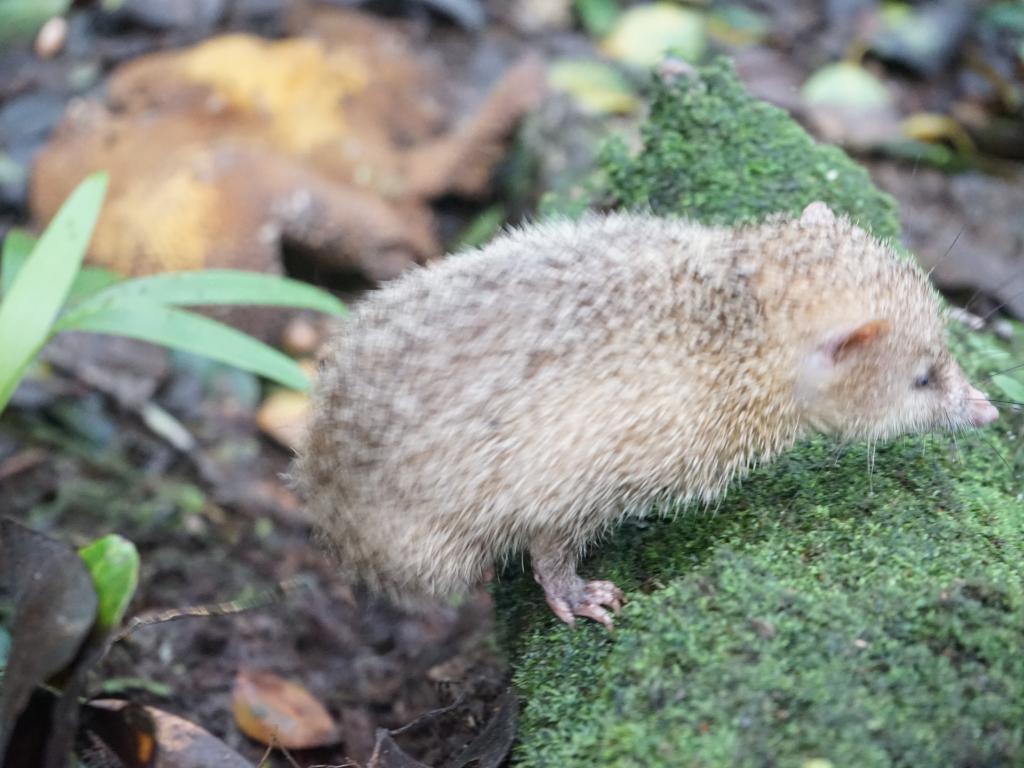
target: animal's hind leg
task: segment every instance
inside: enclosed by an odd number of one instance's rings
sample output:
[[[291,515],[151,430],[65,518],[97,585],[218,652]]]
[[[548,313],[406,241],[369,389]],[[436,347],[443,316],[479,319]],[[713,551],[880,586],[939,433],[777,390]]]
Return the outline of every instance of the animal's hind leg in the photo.
[[[534,577],[544,590],[547,603],[559,618],[570,626],[575,626],[575,616],[582,616],[596,620],[610,630],[613,626],[613,620],[607,609],[618,615],[625,598],[623,592],[610,581],[585,581],[576,572],[576,553],[571,545],[557,544],[548,541],[536,542],[530,546],[530,552]]]

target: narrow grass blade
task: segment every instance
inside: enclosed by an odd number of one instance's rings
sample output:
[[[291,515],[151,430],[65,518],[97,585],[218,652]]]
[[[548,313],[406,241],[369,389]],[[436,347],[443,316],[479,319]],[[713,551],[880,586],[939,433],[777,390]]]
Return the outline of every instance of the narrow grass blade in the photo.
[[[107,174],[94,174],[82,182],[65,202],[40,238],[28,259],[14,277],[11,285],[0,303],[0,412],[8,402],[26,367],[44,344],[79,269],[98,217],[107,185]]]
[[[120,275],[104,268],[96,267],[83,267],[76,277],[68,293],[67,304],[72,305],[80,304],[85,300],[101,291],[119,283],[123,279]]]
[[[14,279],[29,257],[37,241],[32,235],[21,229],[16,228],[9,230],[4,240],[2,255],[0,255],[0,296],[6,295],[13,284]]]
[[[280,352],[245,334],[221,323],[188,311],[138,301],[106,305],[89,312],[78,310],[64,318],[58,326],[60,331],[89,331],[130,337],[201,355],[265,377],[293,389],[304,391],[309,388],[309,380],[295,361]]]
[[[203,305],[249,305],[282,306],[310,309],[340,316],[347,311],[343,303],[325,291],[303,282],[287,278],[240,270],[204,270],[165,273],[126,280],[101,291],[91,299],[90,303],[110,303],[125,300],[140,301],[157,304],[190,306]]]

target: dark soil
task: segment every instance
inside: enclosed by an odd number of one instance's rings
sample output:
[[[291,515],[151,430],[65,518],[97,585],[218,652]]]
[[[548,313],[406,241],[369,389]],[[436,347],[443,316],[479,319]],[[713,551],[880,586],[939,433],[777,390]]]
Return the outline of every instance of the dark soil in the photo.
[[[132,540],[141,552],[141,580],[129,616],[244,599],[290,579],[299,583],[264,606],[237,614],[187,617],[140,627],[115,647],[94,674],[94,692],[116,693],[181,715],[206,728],[255,761],[264,749],[242,736],[232,722],[231,693],[235,674],[241,669],[269,670],[304,685],[338,718],[345,741],[336,747],[300,754],[304,763],[337,763],[346,757],[364,762],[373,748],[375,727],[396,728],[429,711],[460,701],[455,709],[399,736],[399,745],[429,764],[439,764],[466,743],[490,717],[489,706],[503,689],[503,667],[489,647],[491,601],[485,591],[472,595],[457,606],[425,606],[422,614],[405,613],[339,583],[332,575],[329,559],[311,542],[311,531],[279,477],[289,462],[285,451],[252,435],[232,436],[212,448],[223,452],[251,439],[259,458],[249,463],[248,483],[261,489],[262,501],[219,505],[197,488],[202,482],[186,457],[173,455],[137,425],[132,415],[100,403],[91,416],[116,430],[117,440],[98,450],[80,437],[53,430],[64,445],[47,447],[33,416],[12,418],[0,435],[0,495],[5,510],[41,530],[79,544],[113,529]],[[134,465],[156,467],[136,475],[124,461],[129,454]],[[25,439],[21,427],[34,431],[34,439]]]

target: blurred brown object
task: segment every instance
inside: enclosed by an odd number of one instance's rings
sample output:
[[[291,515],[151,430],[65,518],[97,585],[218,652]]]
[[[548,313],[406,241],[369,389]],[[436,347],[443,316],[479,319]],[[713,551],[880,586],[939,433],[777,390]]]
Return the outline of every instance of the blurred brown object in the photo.
[[[541,62],[528,58],[508,71],[477,110],[462,121],[450,121],[436,95],[445,74],[413,51],[409,39],[392,24],[355,11],[324,9],[302,20],[307,33],[275,42],[244,34],[223,35],[183,50],[145,56],[121,66],[110,78],[108,102],[72,102],[49,145],[40,153],[33,170],[29,201],[36,222],[45,224],[78,181],[94,170],[110,171],[109,195],[91,247],[90,261],[128,275],[219,266],[281,273],[281,247],[287,244],[325,270],[355,271],[373,280],[390,279],[412,265],[441,255],[430,200],[452,193],[470,197],[481,195],[522,116],[540,101],[544,80]]]

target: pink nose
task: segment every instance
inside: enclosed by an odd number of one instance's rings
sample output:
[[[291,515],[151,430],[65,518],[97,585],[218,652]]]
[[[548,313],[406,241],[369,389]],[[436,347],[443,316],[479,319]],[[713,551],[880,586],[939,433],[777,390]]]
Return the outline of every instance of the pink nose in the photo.
[[[966,397],[967,401],[967,410],[974,426],[983,426],[990,423],[998,418],[998,411],[988,400],[986,395],[975,387],[970,386]]]

